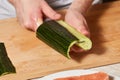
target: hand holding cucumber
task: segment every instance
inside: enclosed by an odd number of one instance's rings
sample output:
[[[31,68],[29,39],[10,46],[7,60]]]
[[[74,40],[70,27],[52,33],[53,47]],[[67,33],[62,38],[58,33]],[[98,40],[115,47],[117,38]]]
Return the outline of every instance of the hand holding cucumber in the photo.
[[[38,32],[36,30],[38,29],[39,25],[41,25],[42,24],[44,19],[46,18],[50,18],[52,20],[56,20],[61,18],[61,15],[52,9],[45,0],[35,0],[37,1],[31,0],[8,0],[15,6],[16,10],[18,19],[21,25],[27,28],[28,29]],[[77,2],[85,4],[84,3],[84,1],[76,0],[75,0],[71,6],[67,11],[65,17],[65,22],[69,24],[72,28],[73,27],[79,32],[88,37],[90,36],[89,30],[85,19],[83,15],[83,14],[87,8],[87,7],[83,5],[80,7],[84,7],[82,8],[78,7],[78,9],[75,7]],[[78,43],[78,46],[83,48],[84,49],[89,50],[91,47],[91,42],[87,39],[90,44],[90,45],[86,47],[85,48],[86,44],[86,42],[84,46],[84,43],[79,45]],[[74,46],[72,50],[77,52],[81,51],[78,47]],[[74,43],[75,42],[73,41],[77,39],[71,39],[73,40],[70,44]],[[85,0],[89,2],[91,0]],[[70,45],[67,46],[70,47]],[[73,33],[75,32],[74,30]],[[64,26],[63,24],[62,26]],[[41,31],[40,29],[39,31]],[[88,42],[87,44],[89,44]],[[68,49],[67,51],[69,51]]]
[[[21,25],[25,27],[34,31],[35,31],[37,27],[37,22],[39,18],[39,22],[43,23],[41,22],[43,22],[43,18],[47,17],[53,20],[60,19],[61,15],[55,11],[47,4],[45,0],[34,0],[36,1],[32,0],[9,0],[13,5],[15,7],[18,19]],[[66,13],[65,20],[67,23],[73,26],[81,32],[86,35],[86,34],[89,35],[89,32],[86,28],[87,25],[86,22],[84,18],[81,14],[82,13],[78,11],[81,9],[78,10],[74,10],[74,12],[71,8],[74,8],[76,4],[80,0],[76,1],[78,0],[75,0],[71,6],[70,9],[67,10],[70,10]],[[80,2],[79,3],[81,3],[82,5],[83,2],[84,1]],[[84,25],[84,21],[85,23],[86,25]],[[88,4],[88,2],[85,3]],[[78,6],[77,6],[78,8],[80,7]],[[80,25],[80,26],[78,25],[79,23]],[[84,0],[86,1],[88,0]],[[83,7],[84,9],[84,6]]]
[[[14,6],[15,7],[18,19],[21,25],[28,29],[33,30],[31,31],[36,31],[37,27],[38,27],[37,24],[38,19],[40,20],[38,21],[42,23],[43,22],[43,18],[47,17],[54,20],[58,19],[62,16],[59,14],[50,7],[45,0],[9,0]]]

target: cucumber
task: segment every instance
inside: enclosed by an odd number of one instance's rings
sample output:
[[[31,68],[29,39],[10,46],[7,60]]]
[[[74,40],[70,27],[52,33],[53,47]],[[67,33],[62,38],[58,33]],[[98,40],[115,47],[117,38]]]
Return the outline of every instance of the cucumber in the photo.
[[[55,49],[55,50],[59,52],[68,58],[70,58],[69,51],[70,53],[70,48],[74,45],[76,45],[81,48],[85,50],[87,50],[91,49],[92,45],[92,43],[90,39],[85,36],[69,25],[63,21],[61,20],[57,21],[52,20],[48,21],[47,21],[40,25],[37,30],[36,32],[36,36],[41,40],[51,47]]]
[[[15,68],[7,55],[6,49],[5,48],[4,43],[0,43],[0,76],[12,73],[15,73],[16,72]]]

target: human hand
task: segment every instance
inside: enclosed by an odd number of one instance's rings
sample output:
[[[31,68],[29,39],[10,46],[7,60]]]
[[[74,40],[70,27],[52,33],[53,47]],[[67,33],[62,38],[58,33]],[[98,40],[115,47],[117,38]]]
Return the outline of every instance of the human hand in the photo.
[[[84,35],[88,37],[90,37],[90,34],[88,26],[85,18],[82,14],[81,12],[80,14],[80,12],[76,10],[68,9],[68,10],[65,16],[65,21],[70,25],[76,29],[78,31]],[[78,47],[74,45],[74,46],[71,50],[75,52],[82,52],[83,50]]]
[[[62,16],[59,14],[50,7],[45,1],[46,0],[9,0],[14,6],[16,10],[17,16],[20,23],[20,24],[28,29],[35,31],[36,31],[36,30],[38,26],[37,22],[38,23],[39,21],[39,24],[42,24],[43,20],[43,18],[47,17],[54,20],[58,19]]]
[[[90,33],[89,30],[85,17],[79,12],[72,10],[68,10],[65,16],[65,21],[70,25],[76,29],[81,33],[88,37],[90,37]]]

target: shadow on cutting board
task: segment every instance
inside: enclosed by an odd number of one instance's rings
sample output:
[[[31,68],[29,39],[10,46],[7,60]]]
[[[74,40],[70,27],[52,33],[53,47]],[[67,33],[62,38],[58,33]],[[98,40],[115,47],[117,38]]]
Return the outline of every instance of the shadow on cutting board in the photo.
[[[102,6],[100,5],[95,5],[92,7],[91,8],[88,12],[86,16],[86,18],[88,25],[90,29],[91,35],[91,39],[93,43],[93,46],[91,50],[86,52],[78,53],[73,53],[75,52],[70,53],[71,56],[73,60],[78,61],[76,62],[81,62],[84,58],[90,54],[92,54],[101,55],[106,53],[107,47],[106,47],[102,44],[107,41],[103,36],[104,36],[103,33],[103,27],[100,23],[100,20],[102,16],[103,16],[107,9],[109,9],[111,4],[103,5],[106,3],[102,4]]]

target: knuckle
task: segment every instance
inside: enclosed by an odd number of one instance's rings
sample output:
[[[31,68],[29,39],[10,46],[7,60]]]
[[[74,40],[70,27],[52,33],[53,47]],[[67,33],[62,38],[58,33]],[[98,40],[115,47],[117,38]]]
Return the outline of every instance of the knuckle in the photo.
[[[27,22],[24,22],[23,25],[24,26],[27,28],[31,25]]]
[[[31,29],[31,24],[30,23],[26,21],[26,22],[23,23],[23,26],[28,29]]]

